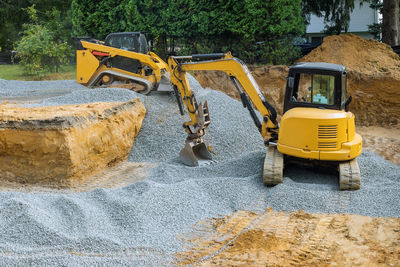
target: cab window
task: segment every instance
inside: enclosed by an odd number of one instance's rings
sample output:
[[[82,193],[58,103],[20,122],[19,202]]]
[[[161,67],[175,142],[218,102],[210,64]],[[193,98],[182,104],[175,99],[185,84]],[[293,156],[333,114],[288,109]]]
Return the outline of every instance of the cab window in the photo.
[[[139,52],[144,54],[148,53],[148,46],[146,38],[144,34],[140,34],[139,41],[140,48]]]
[[[331,75],[313,74],[307,74],[303,73],[299,75],[299,80],[297,88],[294,88],[292,98],[291,97],[292,102],[298,102],[319,104],[330,105],[334,105],[334,87],[335,77]]]
[[[137,52],[140,52],[140,46],[136,36],[128,35],[115,35],[117,36],[112,36],[109,41],[109,45],[120,49]]]

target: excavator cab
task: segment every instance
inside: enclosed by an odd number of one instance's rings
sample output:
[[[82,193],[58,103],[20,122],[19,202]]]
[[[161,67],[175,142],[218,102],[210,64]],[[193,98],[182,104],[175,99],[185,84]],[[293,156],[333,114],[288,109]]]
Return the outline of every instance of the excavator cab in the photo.
[[[346,70],[344,66],[335,64],[314,62],[309,62],[307,63],[299,63],[290,67],[289,72],[284,104],[284,112],[285,112],[295,107],[304,107],[341,110],[346,109],[350,101],[346,104]]]

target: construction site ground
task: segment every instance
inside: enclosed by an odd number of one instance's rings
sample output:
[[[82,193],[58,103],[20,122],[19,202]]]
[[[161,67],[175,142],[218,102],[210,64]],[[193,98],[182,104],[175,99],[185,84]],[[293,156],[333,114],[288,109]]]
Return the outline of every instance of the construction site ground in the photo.
[[[14,183],[0,179],[0,265],[8,266],[57,265],[103,265],[152,266],[272,266],[400,266],[400,184],[399,149],[398,106],[391,107],[392,120],[384,122],[388,115],[373,109],[377,107],[384,108],[387,98],[375,98],[376,106],[358,105],[354,98],[354,113],[361,114],[357,129],[365,139],[364,151],[359,158],[362,180],[361,189],[356,191],[338,191],[338,173],[330,169],[302,168],[296,165],[287,166],[284,173],[284,182],[274,187],[264,187],[262,180],[262,170],[265,153],[263,142],[247,111],[238,100],[231,97],[234,93],[219,86],[225,82],[224,78],[212,85],[204,85],[204,81],[215,79],[213,75],[202,76],[195,73],[201,84],[218,90],[204,89],[195,78],[189,77],[191,86],[200,101],[208,100],[212,122],[208,129],[205,140],[216,162],[194,168],[181,165],[178,156],[186,138],[175,97],[168,94],[141,95],[126,89],[116,88],[88,89],[71,81],[29,82],[0,80],[0,97],[9,101],[0,106],[42,107],[52,113],[52,106],[101,102],[126,102],[138,97],[148,111],[127,160],[108,169],[99,171],[80,184],[69,188],[51,188],[44,186]],[[256,79],[269,99],[279,110],[285,66],[251,68]],[[371,93],[360,92],[355,92],[358,97],[363,96],[372,104]],[[365,111],[372,111],[367,115],[361,115]],[[383,94],[380,88],[375,95]]]

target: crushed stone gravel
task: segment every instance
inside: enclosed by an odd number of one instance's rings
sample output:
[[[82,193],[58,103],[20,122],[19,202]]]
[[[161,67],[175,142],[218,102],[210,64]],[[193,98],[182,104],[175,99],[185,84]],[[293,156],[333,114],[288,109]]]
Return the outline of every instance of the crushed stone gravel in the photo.
[[[157,94],[145,96],[123,89],[83,89],[60,96],[45,99],[37,105],[50,105],[73,104],[101,101],[125,101],[138,96],[147,108],[147,114],[129,157],[130,161],[142,161],[158,163],[150,172],[147,179],[122,188],[110,189],[98,189],[88,192],[72,193],[48,192],[38,193],[0,192],[0,265],[95,265],[164,266],[173,265],[173,254],[182,249],[178,236],[199,221],[207,218],[226,215],[238,210],[251,210],[259,213],[269,207],[287,211],[302,209],[308,212],[351,213],[373,216],[400,217],[400,168],[373,153],[366,151],[358,158],[362,174],[362,189],[351,192],[338,190],[337,174],[290,166],[285,171],[284,183],[273,187],[265,187],[262,183],[262,170],[265,151],[261,138],[249,115],[240,102],[230,98],[220,92],[202,89],[195,79],[190,78],[191,85],[201,101],[208,99],[212,123],[207,130],[205,139],[215,153],[216,163],[198,167],[188,167],[181,164],[177,156],[184,143],[186,135],[182,126],[183,121],[173,96]],[[7,82],[0,83],[0,96],[3,89],[7,91]],[[28,83],[24,86],[36,86],[34,82]]]
[[[26,81],[8,80],[0,79],[0,99],[9,98],[26,97],[33,98],[37,96],[46,96],[51,97],[55,95],[65,94],[80,90],[88,89],[72,80],[45,81]]]

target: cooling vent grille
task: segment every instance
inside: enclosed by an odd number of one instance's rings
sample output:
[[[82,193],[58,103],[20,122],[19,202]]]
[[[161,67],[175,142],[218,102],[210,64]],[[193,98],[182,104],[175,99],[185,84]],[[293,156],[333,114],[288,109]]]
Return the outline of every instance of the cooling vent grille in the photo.
[[[337,125],[319,125],[318,128],[318,138],[321,139],[330,139],[337,138]]]
[[[319,148],[336,148],[337,142],[319,142],[318,145]]]
[[[324,142],[318,142],[318,148],[324,149],[335,148],[337,147],[337,142],[332,140],[337,138],[338,125],[319,125],[318,128],[318,138],[323,140],[326,139],[331,139]]]

